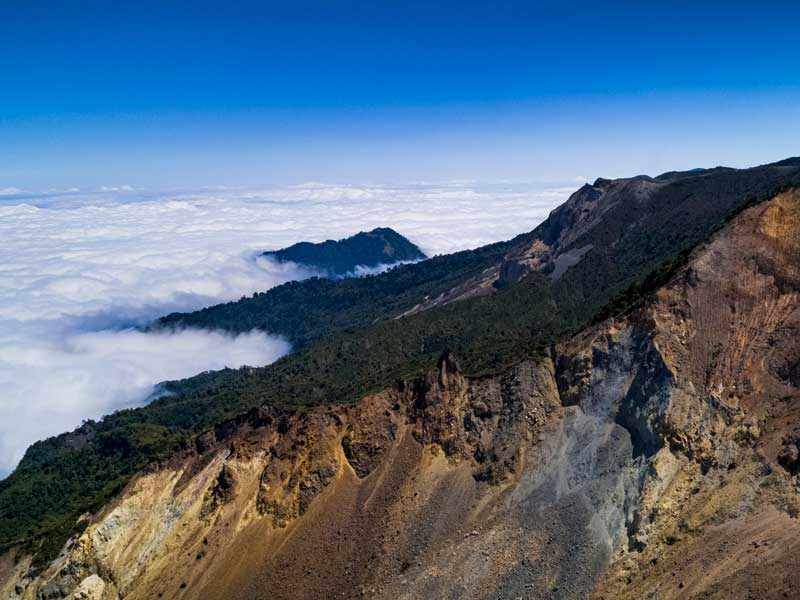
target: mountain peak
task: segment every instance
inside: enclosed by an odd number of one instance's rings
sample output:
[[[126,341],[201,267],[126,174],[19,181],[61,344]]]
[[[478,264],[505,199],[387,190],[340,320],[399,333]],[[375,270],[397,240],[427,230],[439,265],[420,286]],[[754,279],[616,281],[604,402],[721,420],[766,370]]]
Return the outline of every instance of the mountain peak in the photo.
[[[291,261],[321,271],[327,278],[338,278],[346,276],[360,267],[372,268],[395,263],[421,260],[427,258],[419,248],[405,237],[388,227],[379,227],[367,232],[362,231],[354,235],[337,241],[329,240],[319,243],[301,242],[279,250],[263,252],[264,256],[271,257],[281,262]]]

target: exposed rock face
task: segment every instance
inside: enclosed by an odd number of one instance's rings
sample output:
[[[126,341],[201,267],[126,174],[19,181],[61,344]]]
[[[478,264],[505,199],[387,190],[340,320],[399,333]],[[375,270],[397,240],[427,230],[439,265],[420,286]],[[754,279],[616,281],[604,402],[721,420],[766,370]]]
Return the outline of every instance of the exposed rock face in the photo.
[[[532,271],[539,270],[553,263],[555,276],[560,276],[564,269],[578,261],[592,246],[573,247],[578,240],[602,221],[603,216],[623,202],[635,202],[644,204],[663,183],[645,175],[631,178],[614,180],[599,179],[592,185],[586,184],[570,197],[568,201],[553,210],[546,223],[547,229],[541,232],[532,232],[517,239],[501,265],[495,287],[506,287]]]
[[[39,579],[31,581],[17,575],[23,598],[62,597],[88,588],[87,578],[104,582],[99,598],[259,597],[267,589],[279,590],[269,597],[324,597],[353,588],[354,582],[372,583],[376,571],[401,569],[401,554],[411,559],[422,540],[412,537],[406,538],[405,503],[415,504],[414,517],[434,524],[433,516],[454,509],[450,532],[462,539],[458,527],[469,511],[467,504],[449,507],[442,500],[452,485],[464,486],[474,500],[493,491],[486,481],[505,482],[519,474],[522,448],[556,423],[559,410],[552,366],[527,363],[498,379],[470,380],[461,375],[453,356],[444,356],[438,371],[350,406],[321,408],[301,413],[281,413],[267,409],[255,411],[232,427],[220,427],[212,445],[207,434],[198,441],[205,454],[192,454],[173,467],[142,475],[127,489],[116,506],[108,508]],[[318,545],[330,535],[337,549]],[[328,576],[307,576],[312,567]],[[396,551],[376,554],[383,545]],[[388,528],[387,519],[403,531]],[[331,526],[319,521],[324,518],[332,519]]]
[[[656,300],[646,311],[652,322],[652,341],[673,381],[666,404],[655,392],[638,410],[646,417],[661,411],[657,429],[663,442],[641,498],[636,536],[643,550],[625,555],[613,565],[596,596],[610,598],[791,598],[800,583],[798,500],[791,444],[800,420],[800,389],[778,366],[792,363],[796,345],[774,341],[797,327],[800,316],[800,263],[797,244],[800,239],[800,194],[792,191],[745,212],[709,244],[680,276],[659,292]]]
[[[134,480],[113,506],[108,506],[42,575],[27,578],[27,559],[0,558],[0,598],[91,598],[96,600],[170,598],[555,598],[790,598],[800,587],[800,501],[797,482],[800,399],[797,377],[797,332],[800,328],[800,194],[787,193],[744,212],[700,251],[686,268],[646,304],[625,317],[592,327],[555,348],[550,358],[521,364],[505,374],[474,379],[461,374],[456,356],[444,355],[437,370],[350,405],[287,412],[264,406],[199,438],[194,451]],[[562,216],[570,228],[590,226],[597,197],[611,192],[608,181],[597,181]],[[628,181],[645,195],[658,181],[639,178]],[[562,234],[554,229],[551,244]]]

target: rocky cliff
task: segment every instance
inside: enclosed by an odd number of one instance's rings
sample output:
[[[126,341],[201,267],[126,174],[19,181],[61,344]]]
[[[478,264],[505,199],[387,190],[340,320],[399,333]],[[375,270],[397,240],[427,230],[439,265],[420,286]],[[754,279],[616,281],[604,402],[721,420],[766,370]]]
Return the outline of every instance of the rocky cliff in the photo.
[[[437,369],[347,405],[294,409],[263,406],[200,436],[175,457],[138,475],[112,503],[85,519],[86,527],[41,574],[29,572],[29,558],[8,553],[0,560],[0,599],[292,598],[790,598],[800,584],[800,497],[798,490],[800,431],[800,194],[790,191],[744,211],[696,252],[668,284],[624,315],[597,324],[551,348],[548,356],[523,362],[499,375],[468,377],[460,370],[457,356],[443,354]],[[566,221],[592,217],[581,209]]]

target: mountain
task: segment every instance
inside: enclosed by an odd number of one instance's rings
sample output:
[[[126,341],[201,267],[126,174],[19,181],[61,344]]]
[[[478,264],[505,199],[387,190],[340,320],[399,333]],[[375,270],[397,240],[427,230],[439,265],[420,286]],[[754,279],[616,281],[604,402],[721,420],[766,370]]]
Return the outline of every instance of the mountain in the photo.
[[[428,298],[437,298],[495,268],[509,248],[508,242],[442,256],[437,256],[419,263],[400,265],[378,276],[333,280],[317,278],[291,282],[237,301],[209,307],[195,312],[170,314],[158,320],[152,327],[177,329],[187,327],[222,329],[235,334],[258,329],[285,336],[295,347],[302,347],[319,338],[341,329],[365,326],[380,320],[394,317],[413,308]]]
[[[718,169],[596,182],[582,187],[533,232],[477,251],[441,257],[361,280],[324,282],[347,310],[334,324],[298,330],[302,348],[267,367],[220,371],[164,385],[171,395],[32,446],[16,471],[0,485],[0,598],[81,597],[96,598],[518,598],[789,598],[798,585],[800,401],[800,160],[743,170]],[[318,282],[291,285],[260,296],[183,317],[210,327],[228,327],[239,318],[258,324],[266,297],[276,307],[290,301],[297,314],[321,314]],[[408,295],[392,300],[401,281]]]
[[[417,261],[427,258],[419,248],[404,237],[390,228],[377,228],[367,232],[362,232],[338,241],[330,240],[320,243],[301,242],[284,249],[264,252],[264,256],[273,258],[281,262],[290,261],[312,268],[323,273],[330,278],[344,277],[355,272],[360,267],[373,268],[398,262]]]

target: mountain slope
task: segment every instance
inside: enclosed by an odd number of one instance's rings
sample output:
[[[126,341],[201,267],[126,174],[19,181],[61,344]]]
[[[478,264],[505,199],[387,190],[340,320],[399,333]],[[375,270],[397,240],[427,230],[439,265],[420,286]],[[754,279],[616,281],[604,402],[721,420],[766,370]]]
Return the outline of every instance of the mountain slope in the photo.
[[[352,327],[363,327],[378,320],[416,313],[451,302],[490,295],[534,271],[559,275],[555,285],[568,297],[572,313],[588,313],[598,308],[581,309],[582,300],[591,296],[595,287],[610,288],[610,295],[617,295],[667,260],[686,252],[749,202],[764,199],[797,182],[799,168],[794,158],[779,163],[743,170],[721,168],[677,174],[667,174],[654,178],[643,176],[612,181],[602,179],[579,190],[534,231],[505,242],[399,267],[380,276],[334,282],[318,279],[289,283],[249,298],[188,313],[176,313],[160,319],[156,326],[220,329],[236,333],[259,329],[282,335],[300,347],[333,332]],[[563,273],[569,274],[565,282],[559,282]]]
[[[460,362],[459,376],[492,380],[532,360],[538,370],[547,358],[551,344],[605,314],[624,309],[660,287],[682,267],[691,249],[752,203],[774,197],[787,187],[800,186],[800,168],[792,165],[736,171],[724,170],[665,180],[640,177],[584,187],[531,234],[512,241],[496,256],[497,247],[485,252],[496,262],[483,263],[454,287],[459,293],[443,292],[405,318],[384,320],[359,329],[339,329],[269,367],[207,374],[167,385],[173,394],[142,409],[121,412],[74,432],[32,446],[16,473],[0,484],[0,540],[6,547],[23,542],[28,552],[45,543],[38,553],[40,565],[74,529],[79,514],[98,510],[143,467],[209,446],[262,417],[283,430],[282,420],[311,405],[351,403],[372,393],[393,388],[398,380],[412,382],[418,373],[430,371],[443,351],[452,351]],[[502,446],[493,452],[484,449],[476,454],[502,464]],[[455,413],[435,430],[443,431],[464,419]],[[570,263],[559,270],[558,261],[565,255]],[[517,423],[520,415],[507,417],[508,423]],[[609,434],[617,430],[596,424]],[[485,477],[493,481],[504,478],[490,474]]]
[[[6,566],[5,592],[24,599],[82,589],[93,600],[124,598],[486,598],[785,598],[800,586],[798,465],[789,460],[800,429],[800,385],[787,365],[797,364],[800,314],[800,191],[788,192],[744,210],[693,253],[655,293],[623,315],[607,319],[559,342],[546,354],[490,376],[466,375],[456,355],[444,354],[433,369],[351,403],[300,410],[266,405],[219,427],[169,462],[136,477],[115,502],[105,507],[63,557],[35,581],[24,577],[28,559]]]
[[[376,276],[338,280],[314,278],[298,282],[291,282],[234,302],[214,306],[190,313],[173,313],[158,320],[154,326],[170,328],[193,327],[225,330],[235,334],[260,329],[284,336],[294,345],[300,347],[335,331],[350,327],[362,327],[381,319],[390,318],[410,309],[427,297],[436,297],[467,281],[481,277],[485,271],[497,268],[509,246],[506,241],[477,249],[431,258],[420,263],[403,265]]]
[[[368,232],[360,232],[350,237],[338,241],[330,240],[320,243],[301,242],[279,250],[263,252],[264,256],[273,258],[281,262],[290,261],[316,269],[330,278],[343,277],[353,272],[359,267],[373,268],[378,266],[407,261],[417,261],[426,258],[419,248],[404,237],[390,228],[377,228]]]

